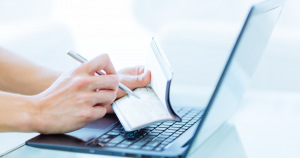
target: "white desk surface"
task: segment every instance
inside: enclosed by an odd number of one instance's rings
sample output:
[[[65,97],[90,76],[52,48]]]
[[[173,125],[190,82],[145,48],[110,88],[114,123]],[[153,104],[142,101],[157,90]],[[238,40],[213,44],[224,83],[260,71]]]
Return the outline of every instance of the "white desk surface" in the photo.
[[[235,115],[214,134],[199,150],[203,154],[202,157],[241,157],[260,158],[270,157],[274,158],[279,157],[300,157],[300,139],[299,135],[300,131],[300,93],[284,92],[261,91],[249,90],[246,93],[244,98]],[[52,157],[54,156],[58,158],[63,157],[97,157],[100,155],[85,154],[69,152],[41,149],[24,146],[4,156],[5,158],[26,156],[27,157]],[[20,144],[30,138],[37,134],[0,133],[0,154]],[[224,135],[229,127],[231,129],[226,136],[225,140]],[[103,157],[112,157],[110,156],[100,156]],[[223,139],[219,139],[221,135]]]

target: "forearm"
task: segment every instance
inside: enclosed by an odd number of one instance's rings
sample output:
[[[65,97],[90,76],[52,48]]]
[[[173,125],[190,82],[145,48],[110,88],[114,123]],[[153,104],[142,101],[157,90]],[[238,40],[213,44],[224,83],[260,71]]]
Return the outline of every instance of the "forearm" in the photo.
[[[33,117],[35,113],[37,113],[34,109],[34,105],[32,101],[31,96],[26,96],[22,95],[3,92],[0,91],[0,132],[35,132],[34,125],[35,121],[33,121]]]
[[[31,95],[33,94],[37,94],[43,91],[49,87],[62,73],[54,71],[44,67],[37,65],[26,59],[10,52],[6,50],[0,48],[0,90],[3,91],[15,93]]]

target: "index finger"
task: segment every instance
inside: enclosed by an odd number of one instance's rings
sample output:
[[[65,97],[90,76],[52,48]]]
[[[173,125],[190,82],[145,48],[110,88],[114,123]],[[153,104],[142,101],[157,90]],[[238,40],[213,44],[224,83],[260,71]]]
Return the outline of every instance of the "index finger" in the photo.
[[[111,74],[116,74],[116,72],[110,59],[108,55],[109,54],[101,54],[91,60],[87,62],[82,65],[87,71],[89,74],[93,76],[96,71],[104,70],[108,75]]]

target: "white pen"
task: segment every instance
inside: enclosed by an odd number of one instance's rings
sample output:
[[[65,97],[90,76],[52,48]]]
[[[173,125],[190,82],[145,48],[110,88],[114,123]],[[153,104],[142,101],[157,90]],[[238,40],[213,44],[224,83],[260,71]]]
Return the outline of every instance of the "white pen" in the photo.
[[[86,59],[80,55],[76,53],[73,51],[69,50],[67,54],[74,58],[76,60],[80,62],[81,63],[87,62],[87,59]],[[133,92],[128,88],[126,86],[119,82],[119,88],[125,92],[139,99],[141,98],[136,94]],[[106,73],[102,70],[95,72],[99,75],[106,75]]]

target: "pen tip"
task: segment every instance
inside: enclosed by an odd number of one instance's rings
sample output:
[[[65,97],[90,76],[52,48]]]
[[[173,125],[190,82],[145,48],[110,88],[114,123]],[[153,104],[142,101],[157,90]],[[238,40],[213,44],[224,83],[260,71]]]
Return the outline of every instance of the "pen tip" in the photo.
[[[136,98],[141,99],[138,95],[134,95]]]

